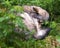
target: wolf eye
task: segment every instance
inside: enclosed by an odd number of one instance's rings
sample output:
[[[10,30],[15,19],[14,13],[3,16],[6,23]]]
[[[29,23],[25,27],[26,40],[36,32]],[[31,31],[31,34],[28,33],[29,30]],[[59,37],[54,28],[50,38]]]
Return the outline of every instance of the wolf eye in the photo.
[[[36,12],[37,16],[38,15],[40,14]]]

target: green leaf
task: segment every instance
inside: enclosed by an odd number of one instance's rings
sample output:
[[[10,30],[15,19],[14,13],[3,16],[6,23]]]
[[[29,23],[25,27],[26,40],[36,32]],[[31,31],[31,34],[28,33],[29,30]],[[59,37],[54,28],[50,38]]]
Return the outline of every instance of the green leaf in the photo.
[[[9,19],[8,15],[7,17],[0,17],[0,22],[5,21],[3,20]]]
[[[53,21],[50,23],[50,27],[53,28],[55,28],[57,25],[57,23]]]
[[[21,6],[15,6],[12,8],[18,12],[23,12],[23,7]]]
[[[59,43],[60,41],[60,36],[56,36],[56,39]]]

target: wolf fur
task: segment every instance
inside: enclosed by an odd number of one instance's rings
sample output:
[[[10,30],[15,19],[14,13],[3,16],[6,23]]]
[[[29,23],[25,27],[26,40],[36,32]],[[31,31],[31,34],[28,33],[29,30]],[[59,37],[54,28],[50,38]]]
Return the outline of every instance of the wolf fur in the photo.
[[[42,29],[41,23],[38,23],[42,21],[43,23],[43,20],[48,20],[49,18],[49,13],[45,10],[40,7],[34,6],[23,6],[24,12],[20,14],[21,13],[17,13],[17,15],[22,17],[23,18],[23,22],[27,27],[30,31],[35,30],[36,31],[34,35],[33,34],[34,38],[39,39],[41,39],[45,37],[46,35],[50,30],[49,28]],[[48,32],[48,30],[49,30],[49,31]]]

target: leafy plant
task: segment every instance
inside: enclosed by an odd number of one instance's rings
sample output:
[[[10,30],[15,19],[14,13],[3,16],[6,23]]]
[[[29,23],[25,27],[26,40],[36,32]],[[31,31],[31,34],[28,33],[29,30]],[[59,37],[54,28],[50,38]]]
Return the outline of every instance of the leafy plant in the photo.
[[[56,43],[57,41],[60,42],[59,39],[60,41],[59,35],[60,37],[60,0],[0,0],[0,48],[46,48],[44,47],[49,48],[60,48],[59,44],[60,45],[59,43]],[[19,29],[23,29],[23,31],[24,33],[27,29],[25,25],[23,24],[22,19],[21,17],[17,16],[16,17],[16,12],[23,12],[23,8],[22,7],[20,7],[24,5],[34,5],[42,7],[44,9],[45,9],[49,12],[50,16],[50,22],[46,22],[45,25],[48,24],[51,29],[52,27],[52,29],[49,36],[47,37],[43,40],[37,40],[37,41],[33,39],[30,39],[26,41],[27,40],[21,39],[24,38],[24,34],[14,30],[16,29],[14,28],[19,27]],[[33,34],[32,32],[31,34]]]

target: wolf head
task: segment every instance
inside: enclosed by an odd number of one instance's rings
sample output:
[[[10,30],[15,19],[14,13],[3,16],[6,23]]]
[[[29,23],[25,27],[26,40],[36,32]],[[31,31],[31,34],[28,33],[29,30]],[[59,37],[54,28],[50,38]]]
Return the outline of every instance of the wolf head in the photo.
[[[23,6],[25,12],[30,13],[34,13],[38,15],[38,16],[35,17],[43,20],[48,20],[49,18],[49,13],[45,10],[40,7],[34,6],[29,6],[25,5],[27,6]]]

